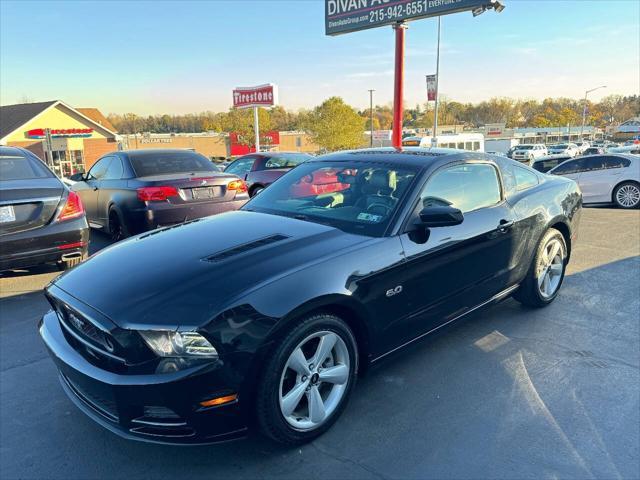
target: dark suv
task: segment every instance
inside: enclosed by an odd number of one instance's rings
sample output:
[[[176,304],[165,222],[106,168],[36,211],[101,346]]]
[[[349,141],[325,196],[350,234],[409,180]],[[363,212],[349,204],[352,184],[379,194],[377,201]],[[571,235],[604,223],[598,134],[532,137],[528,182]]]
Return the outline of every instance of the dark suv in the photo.
[[[86,209],[89,226],[107,231],[114,241],[142,232],[240,208],[249,198],[246,182],[233,175],[223,173],[201,154],[185,150],[140,150],[112,152],[99,159],[86,174],[76,174],[70,178],[77,181],[71,188],[81,196]]]

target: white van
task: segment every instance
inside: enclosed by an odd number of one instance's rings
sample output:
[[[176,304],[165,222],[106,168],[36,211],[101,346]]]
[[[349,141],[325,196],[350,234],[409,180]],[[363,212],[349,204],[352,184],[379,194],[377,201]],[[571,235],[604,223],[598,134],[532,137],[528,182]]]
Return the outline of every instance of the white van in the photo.
[[[484,135],[479,133],[464,133],[460,134],[441,135],[437,136],[437,147],[442,148],[448,148],[472,151],[477,151],[484,152]],[[432,137],[423,137],[414,136],[403,138],[402,145],[408,147],[415,147],[430,148],[432,144]]]

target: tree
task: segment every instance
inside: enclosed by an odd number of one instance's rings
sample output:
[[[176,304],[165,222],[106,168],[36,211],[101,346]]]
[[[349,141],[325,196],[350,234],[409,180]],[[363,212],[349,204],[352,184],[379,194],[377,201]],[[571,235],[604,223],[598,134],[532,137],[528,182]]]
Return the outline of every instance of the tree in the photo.
[[[360,147],[365,142],[363,140],[365,119],[360,116],[352,107],[348,105],[339,97],[331,97],[313,110],[309,116],[307,122],[307,128],[316,144],[330,151],[345,149],[350,149]]]

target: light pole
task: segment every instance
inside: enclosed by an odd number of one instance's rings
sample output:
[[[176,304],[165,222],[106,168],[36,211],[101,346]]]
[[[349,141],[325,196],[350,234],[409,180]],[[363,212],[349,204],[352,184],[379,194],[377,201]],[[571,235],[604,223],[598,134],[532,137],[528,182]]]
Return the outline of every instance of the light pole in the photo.
[[[373,92],[375,92],[375,90],[373,89],[369,89],[370,101],[370,147],[373,148]]]
[[[580,139],[582,142],[584,128],[585,126],[586,118],[587,102],[587,98],[588,94],[595,91],[603,88],[607,88],[607,86],[600,86],[586,91],[585,93],[583,110],[582,121],[581,131],[580,135]]]
[[[442,17],[438,16],[438,29],[437,42],[436,65],[436,74],[435,95],[434,118],[434,123],[432,139],[431,144],[433,148],[437,147],[437,138],[438,118],[439,96],[439,77],[440,55],[441,24],[441,18]]]

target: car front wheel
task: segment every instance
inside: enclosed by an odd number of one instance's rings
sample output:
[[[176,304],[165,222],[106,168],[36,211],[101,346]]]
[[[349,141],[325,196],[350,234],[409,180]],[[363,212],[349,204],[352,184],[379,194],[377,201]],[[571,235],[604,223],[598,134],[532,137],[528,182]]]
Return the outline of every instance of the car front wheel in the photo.
[[[301,444],[312,440],[326,431],[337,419],[344,409],[355,383],[358,364],[357,347],[355,337],[345,322],[336,316],[327,314],[317,314],[306,318],[281,340],[277,342],[273,352],[266,364],[258,387],[257,404],[257,413],[261,431],[270,438],[285,444]]]
[[[633,182],[624,182],[615,188],[613,196],[614,201],[618,207],[626,209],[632,209],[640,207],[640,184]]]

